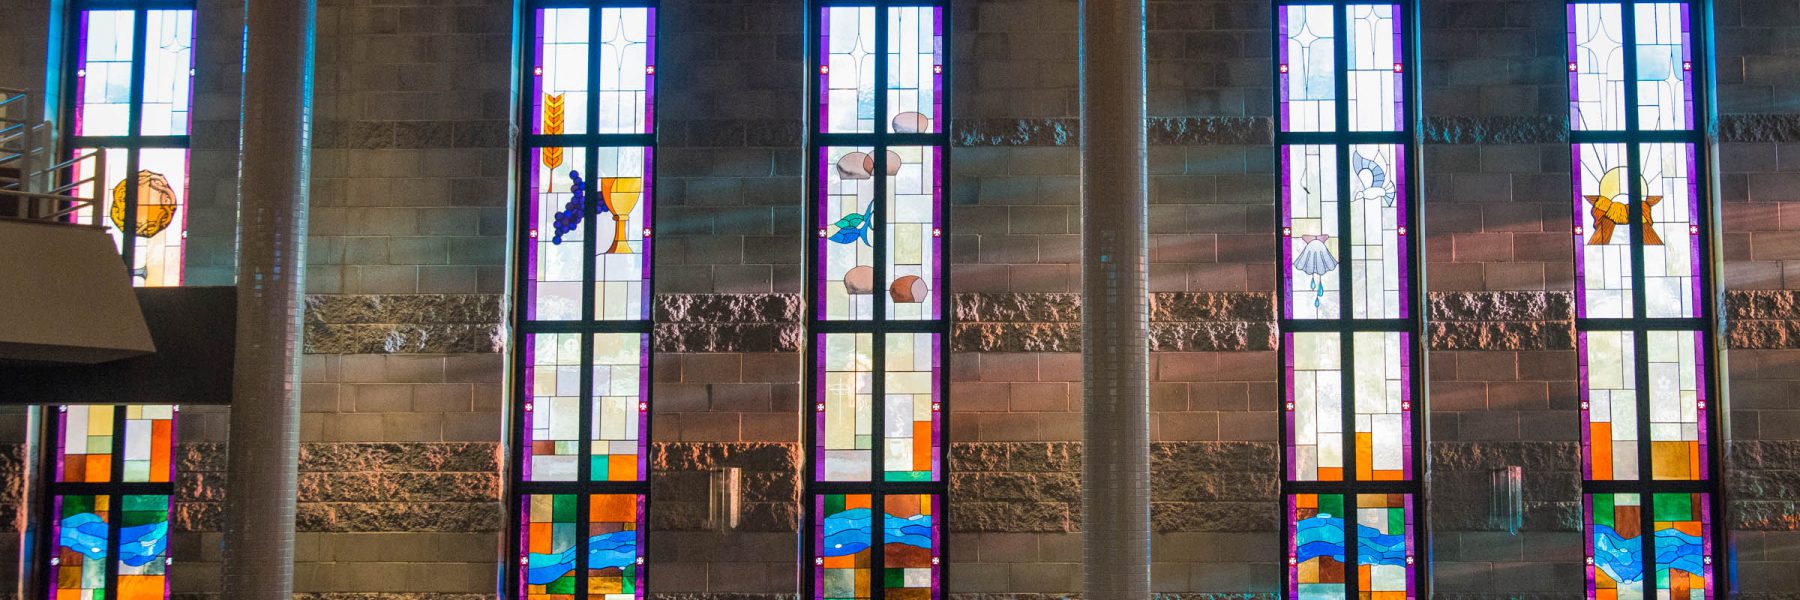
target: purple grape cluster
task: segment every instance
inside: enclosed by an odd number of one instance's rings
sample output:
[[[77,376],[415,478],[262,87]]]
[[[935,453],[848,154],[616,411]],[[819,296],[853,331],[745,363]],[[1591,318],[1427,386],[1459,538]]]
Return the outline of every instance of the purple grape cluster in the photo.
[[[568,175],[572,181],[570,190],[571,198],[565,205],[564,210],[554,214],[554,225],[555,233],[551,243],[560,245],[565,234],[573,231],[581,224],[585,211],[585,184],[578,171],[571,170]]]

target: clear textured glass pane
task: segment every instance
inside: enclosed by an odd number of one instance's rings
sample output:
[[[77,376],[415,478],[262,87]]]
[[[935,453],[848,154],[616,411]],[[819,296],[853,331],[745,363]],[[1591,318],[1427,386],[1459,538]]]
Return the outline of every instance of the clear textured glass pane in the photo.
[[[602,481],[643,481],[647,474],[645,431],[648,413],[648,366],[649,336],[635,333],[605,333],[593,335],[592,390],[592,409],[590,447],[590,479]]]
[[[939,578],[941,557],[940,534],[937,517],[941,512],[941,497],[933,494],[901,494],[884,497],[884,525],[882,535],[885,597],[892,600],[931,600]]]
[[[171,497],[166,495],[127,495],[121,497],[117,585],[110,597],[125,600],[159,600],[169,597],[168,566],[169,518],[171,507]]]
[[[535,10],[537,40],[534,45],[532,104],[535,108],[531,131],[540,134],[574,134],[591,133],[588,120],[591,51],[590,40],[591,12],[583,7]]]
[[[59,435],[57,454],[57,482],[93,483],[113,481],[112,468],[116,407],[112,405],[75,405],[58,407]]]
[[[654,50],[653,20],[654,8],[605,8],[600,10],[600,32],[601,68],[598,72],[599,86],[597,94],[599,120],[596,133],[647,133],[651,131],[650,103]]]
[[[576,320],[582,317],[584,243],[586,239],[585,204],[593,195],[588,192],[590,173],[585,173],[586,150],[582,148],[534,148],[526,209],[529,241],[525,269],[525,319],[530,320]]]
[[[529,481],[571,481],[577,478],[580,450],[581,372],[581,334],[532,334],[523,337],[525,372],[524,380],[526,443],[520,450],[525,453],[523,479]]]
[[[1283,299],[1285,317],[1297,319],[1327,319],[1339,317],[1342,297],[1339,267],[1343,256],[1344,237],[1340,222],[1338,190],[1338,165],[1336,149],[1330,146],[1283,146],[1282,153],[1283,243],[1288,296]]]
[[[1333,8],[1328,5],[1286,5],[1278,7],[1279,41],[1277,45],[1279,54],[1281,124],[1284,131],[1330,131],[1336,129],[1336,81],[1338,66],[1335,61],[1334,42],[1338,32],[1332,18]]]
[[[1350,147],[1350,204],[1351,220],[1348,234],[1352,260],[1352,280],[1351,317],[1361,319],[1407,317],[1408,256],[1405,233],[1406,203],[1399,200],[1405,197],[1403,147],[1396,145],[1360,145]]]
[[[622,494],[596,494],[588,496],[587,535],[587,597],[591,600],[641,600],[644,596],[644,549],[640,533],[645,530],[644,498],[638,495]]]
[[[174,446],[176,406],[170,405],[128,405],[123,407],[125,414],[125,436],[123,452],[123,470],[122,481],[166,483],[171,481],[173,473],[171,456]]]
[[[1586,496],[1585,509],[1587,539],[1586,543],[1590,598],[1611,598],[1620,600],[1644,598],[1644,580],[1645,562],[1641,538],[1643,510],[1640,494],[1593,494]]]
[[[873,149],[868,147],[828,147],[821,149],[819,160],[821,182],[818,230],[817,310],[820,318],[830,320],[867,320],[874,316],[874,295],[877,291],[874,269],[874,244],[878,229],[875,223],[874,172],[879,168],[896,176],[904,163],[895,152],[886,152],[885,166],[877,167]]]
[[[1635,16],[1636,76],[1640,128],[1648,130],[1694,130],[1692,66],[1692,51],[1689,32],[1689,5],[1684,3],[1634,3]]]
[[[180,286],[183,280],[186,230],[189,213],[186,200],[189,191],[188,162],[189,154],[187,149],[144,149],[139,152],[139,168],[133,184],[121,179],[110,188],[110,222],[121,231],[129,231],[135,245],[134,284],[143,287]]]
[[[1633,333],[1620,331],[1583,332],[1578,336],[1582,387],[1583,443],[1589,480],[1628,480],[1638,477],[1638,412],[1637,407],[1635,342]]]
[[[1623,35],[1621,8],[1618,4],[1570,3],[1568,7],[1569,45],[1568,69],[1570,78],[1571,126],[1577,130],[1625,130],[1625,85]]]
[[[1697,217],[1699,196],[1695,150],[1692,144],[1644,144],[1641,148],[1645,209],[1640,212],[1646,222],[1644,246],[1646,317],[1698,317],[1704,297],[1700,278],[1701,237]]]
[[[937,393],[940,388],[941,340],[939,334],[905,333],[885,334],[884,379],[884,461],[885,479],[889,481],[938,481],[940,472],[941,452],[940,422],[941,402]]]
[[[1301,481],[1334,481],[1344,479],[1343,383],[1341,333],[1286,333],[1287,374],[1286,425],[1288,429],[1289,479]]]
[[[817,434],[816,463],[819,467],[817,476],[820,481],[870,481],[873,476],[872,453],[874,446],[873,416],[874,338],[873,334],[822,334],[816,347],[817,378],[815,405]]]
[[[77,43],[74,124],[73,133],[82,136],[116,136],[128,134],[131,108],[131,71],[136,49],[135,16],[134,10],[82,11],[81,39]]]
[[[1585,318],[1620,318],[1633,316],[1631,230],[1630,208],[1632,203],[1625,144],[1576,144],[1573,151],[1576,168],[1574,210],[1578,226],[1575,237],[1577,316]]]
[[[942,7],[893,7],[888,9],[887,94],[888,131],[896,133],[934,133],[942,130],[937,118],[941,111],[944,87],[942,79],[943,47]]]
[[[597,210],[595,252],[594,316],[598,320],[640,320],[649,318],[649,269],[652,264],[649,243],[653,197],[650,167],[651,149],[638,147],[604,148],[594,149],[598,165],[597,176],[587,191]]]
[[[1702,357],[1704,348],[1698,332],[1676,331],[1649,331],[1647,335],[1647,373],[1649,381],[1651,461],[1654,479],[1698,480],[1707,478],[1705,378]]]
[[[1348,30],[1347,40],[1348,60],[1347,70],[1350,129],[1356,131],[1397,131],[1402,129],[1403,113],[1402,71],[1406,68],[1401,59],[1403,52],[1399,6],[1386,4],[1347,6]]]
[[[145,135],[188,135],[190,127],[190,115],[192,102],[194,14],[192,10],[151,10],[146,15],[146,44],[141,132]]]
[[[896,320],[940,319],[942,303],[935,293],[941,286],[943,243],[940,227],[943,219],[941,148],[904,146],[894,148],[888,153],[889,161],[898,161],[898,166],[887,168],[895,174],[888,176],[885,222],[887,317]]]
[[[875,132],[875,111],[876,9],[872,7],[824,7],[820,45],[827,51],[820,64],[820,120],[826,132]]]
[[[867,494],[828,494],[815,497],[816,528],[813,533],[816,556],[814,561],[815,595],[821,600],[855,600],[872,598],[873,575],[870,547],[875,543],[872,532],[872,496]]]
[[[1363,597],[1372,600],[1403,599],[1409,597],[1414,579],[1414,541],[1411,527],[1414,517],[1412,494],[1359,494],[1357,498],[1357,560]]]
[[[1288,579],[1288,597],[1303,600],[1342,600],[1346,593],[1346,566],[1345,496],[1336,494],[1296,494],[1287,497],[1287,529],[1289,534]]]
[[[1357,479],[1363,481],[1389,481],[1410,479],[1412,461],[1410,375],[1410,339],[1406,334],[1397,332],[1357,332],[1352,335],[1354,364],[1355,432]]]

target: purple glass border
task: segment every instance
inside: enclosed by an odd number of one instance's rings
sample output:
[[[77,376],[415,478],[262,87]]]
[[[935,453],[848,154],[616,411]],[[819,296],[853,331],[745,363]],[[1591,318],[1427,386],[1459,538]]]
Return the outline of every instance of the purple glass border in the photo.
[[[647,37],[646,42],[645,101],[645,115],[642,133],[655,133],[655,78],[657,51],[657,7],[647,7],[646,24]],[[650,178],[646,177],[645,195],[649,194],[649,184]],[[647,170],[650,163],[647,154],[646,160]],[[649,227],[647,219],[645,227]]]
[[[529,533],[531,525],[530,516],[530,502],[533,495],[529,494],[521,494],[519,498],[518,515],[517,547],[518,551],[516,568],[518,572],[516,593],[518,598],[522,600],[530,598],[527,592],[529,584],[528,578],[529,552],[530,544]]]
[[[943,69],[945,65],[944,54],[944,33],[943,7],[932,6],[935,47],[934,51],[933,88],[933,117],[930,121],[932,133],[940,133],[946,130],[944,125],[943,96],[944,91],[943,78]],[[934,595],[937,587],[934,584]]]
[[[942,467],[944,446],[942,432],[944,419],[948,411],[943,410],[947,399],[940,395],[945,388],[942,384],[944,359],[943,346],[943,333],[929,333],[932,338],[933,363],[932,370],[931,387],[933,399],[932,419],[931,462],[932,482],[942,481]]]
[[[1402,33],[1405,28],[1403,12],[1398,4],[1389,4],[1393,22],[1393,56],[1397,57],[1394,85],[1394,117],[1395,129],[1402,131],[1410,129],[1405,114],[1405,81],[1412,66],[1406,63],[1406,55]],[[1411,568],[1409,564],[1409,581]]]
[[[1286,285],[1280,286],[1280,316],[1285,319],[1294,319],[1293,300],[1295,282],[1293,275],[1292,203],[1293,199],[1292,180],[1290,176],[1292,172],[1292,152],[1302,146],[1290,145],[1282,145],[1280,149],[1280,171],[1279,175],[1280,201],[1281,205],[1278,209],[1280,220],[1278,233],[1280,237],[1280,262],[1282,270],[1278,277]],[[1291,352],[1285,365],[1292,366]],[[1287,7],[1282,6],[1284,14]]]
[[[1710,219],[1701,219],[1705,206],[1700,202],[1701,194],[1699,183],[1700,175],[1698,157],[1698,148],[1693,144],[1681,144],[1684,148],[1688,176],[1687,181],[1687,189],[1690,206],[1689,217],[1691,231],[1688,237],[1690,257],[1690,287],[1692,303],[1692,316],[1698,317],[1706,312],[1701,308],[1706,306],[1706,276],[1702,240],[1709,232]],[[1704,349],[1704,345],[1697,347]]]
[[[1406,455],[1402,469],[1404,481],[1412,481],[1415,477],[1414,466],[1417,441],[1414,437],[1414,408],[1417,404],[1413,394],[1413,381],[1412,358],[1414,349],[1412,336],[1407,332],[1399,332],[1401,346],[1400,359],[1402,376],[1400,385],[1402,402],[1401,415],[1401,425],[1402,447]],[[1412,496],[1408,495],[1409,510]],[[1411,568],[1409,562],[1409,582]],[[1411,534],[1409,526],[1409,544]]]
[[[1277,74],[1276,91],[1279,109],[1278,122],[1281,131],[1290,131],[1290,99],[1290,73],[1292,69],[1289,64],[1288,47],[1289,34],[1288,27],[1290,5],[1282,4],[1277,7],[1276,27],[1277,31],[1276,45],[1277,61]],[[1285,173],[1286,159],[1285,154],[1283,164]]]
[[[1415,543],[1415,532],[1418,522],[1418,518],[1415,508],[1415,494],[1408,493],[1403,495],[1403,510],[1405,517],[1405,525],[1404,530],[1406,549],[1406,582],[1406,598],[1411,600],[1417,597],[1416,557],[1418,556]]]
[[[1587,286],[1585,275],[1585,237],[1587,233],[1583,225],[1583,206],[1580,169],[1582,169],[1581,150],[1585,144],[1570,144],[1573,175],[1571,186],[1570,206],[1572,210],[1572,222],[1574,269],[1574,307],[1577,320],[1587,318]],[[1574,8],[1571,4],[1570,13],[1572,20],[1574,13]],[[1572,83],[1575,75],[1571,75]],[[1585,370],[1583,376],[1585,382]]]
[[[652,343],[650,334],[640,334],[639,390],[638,411],[637,452],[637,481],[649,482],[649,461],[650,417],[653,407],[651,372],[652,354]],[[640,513],[642,513],[642,501],[640,497]]]
[[[1583,480],[1595,480],[1595,470],[1592,458],[1592,420],[1590,403],[1591,391],[1589,360],[1589,331],[1580,331],[1576,337],[1576,347],[1578,367],[1578,379],[1581,457],[1581,469]],[[1613,475],[1609,472],[1606,479],[1610,480]]]
[[[1584,549],[1585,564],[1583,569],[1586,589],[1586,598],[1596,598],[1596,583],[1595,572],[1597,568],[1594,559],[1594,543],[1595,527],[1593,494],[1583,494],[1583,529],[1582,534]]]
[[[1411,317],[1413,295],[1411,291],[1411,273],[1415,265],[1408,239],[1413,233],[1408,226],[1410,214],[1408,210],[1411,200],[1406,186],[1407,144],[1394,144],[1394,177],[1397,199],[1395,204],[1397,233],[1396,258],[1399,262],[1397,270],[1397,316],[1405,320]],[[1405,378],[1410,380],[1412,376],[1409,369]]]
[[[818,88],[816,96],[818,107],[817,117],[820,131],[829,133],[830,129],[829,111],[830,107],[830,39],[832,10],[832,6],[820,6],[819,50],[815,58],[818,81]],[[822,179],[825,172],[822,168],[819,173]]]
[[[1700,480],[1711,479],[1710,451],[1711,447],[1708,424],[1710,407],[1708,391],[1712,383],[1707,360],[1708,355],[1707,334],[1702,331],[1694,331],[1696,382],[1696,411],[1698,442],[1697,449],[1700,468],[1696,478]],[[1709,550],[1707,557],[1712,556]]]
[[[534,21],[533,60],[533,69],[531,79],[531,86],[533,95],[531,101],[533,121],[529,129],[534,133],[543,134],[543,70],[545,66],[544,56],[546,12],[553,9],[547,8],[539,8],[534,11],[533,17]]]
[[[1583,130],[1583,113],[1580,107],[1581,99],[1579,81],[1581,74],[1579,67],[1579,32],[1577,28],[1578,9],[1580,5],[1571,2],[1565,8],[1565,23],[1567,43],[1566,48],[1566,67],[1568,74],[1569,112],[1571,117],[1570,124],[1571,130]],[[1592,597],[1592,585],[1590,576],[1589,596]],[[1580,281],[1579,271],[1575,281]],[[1579,191],[1578,181],[1575,185]],[[1574,164],[1579,165],[1579,160]],[[1576,223],[1581,222],[1577,218]]]
[[[812,481],[829,481],[825,476],[826,419],[827,414],[824,396],[826,374],[825,361],[826,356],[829,333],[814,333],[812,341],[813,361],[813,386],[812,397],[808,399],[813,411],[813,424],[814,432],[812,453],[813,457]]]
[[[1297,445],[1295,429],[1295,367],[1294,332],[1282,332],[1282,353],[1284,360],[1282,366],[1284,382],[1284,402],[1282,407],[1284,412],[1285,441],[1283,451],[1286,456],[1285,477],[1290,481],[1301,481],[1297,469]],[[1316,473],[1313,480],[1318,480]]]
[[[1284,523],[1284,529],[1285,543],[1287,554],[1284,558],[1287,574],[1286,578],[1287,598],[1299,598],[1298,564],[1296,543],[1297,539],[1297,494],[1287,494],[1285,498],[1286,504],[1286,517]]]

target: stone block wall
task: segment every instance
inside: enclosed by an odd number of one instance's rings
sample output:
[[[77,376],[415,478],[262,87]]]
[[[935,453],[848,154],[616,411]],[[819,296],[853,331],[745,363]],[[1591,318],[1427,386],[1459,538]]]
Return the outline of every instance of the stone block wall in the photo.
[[[502,561],[508,288],[514,18],[507,0],[322,0],[302,418],[298,591],[308,600],[470,600],[494,597]],[[795,594],[801,480],[804,101],[803,10],[792,0],[666,0],[659,35],[659,158],[650,579],[657,596],[685,600],[773,600]],[[1560,3],[1457,0],[1424,3],[1421,17],[1429,341],[1433,556],[1439,598],[1575,598],[1581,579],[1576,362],[1573,346],[1566,79]],[[950,593],[965,600],[1065,597],[1080,590],[1079,139],[1075,0],[955,1],[950,267],[956,302],[951,362]],[[1152,370],[1154,590],[1193,597],[1275,597],[1280,579],[1275,328],[1275,186],[1268,3],[1264,0],[1150,0]],[[1732,528],[1743,598],[1794,598],[1800,543],[1800,403],[1800,184],[1800,82],[1800,13],[1780,0],[1717,1],[1721,194],[1731,433],[1729,490],[1740,499],[1720,522]],[[202,0],[189,274],[196,283],[229,283],[233,266],[238,6]],[[174,554],[178,597],[217,598],[225,411],[185,406]],[[18,0],[30,18],[0,21],[0,85],[41,82],[47,0]],[[1525,466],[1528,519],[1517,536],[1496,530],[1485,519],[1488,471],[1508,464]],[[706,528],[707,471],[743,467],[745,519],[732,533]],[[17,524],[15,507],[23,427],[0,427],[0,521]]]

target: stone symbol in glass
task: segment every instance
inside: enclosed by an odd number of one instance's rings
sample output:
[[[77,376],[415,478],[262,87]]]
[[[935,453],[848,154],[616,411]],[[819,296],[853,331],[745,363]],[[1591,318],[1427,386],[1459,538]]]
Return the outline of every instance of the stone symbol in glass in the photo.
[[[612,245],[605,252],[611,254],[629,254],[633,252],[628,243],[628,223],[631,213],[636,207],[641,198],[643,190],[643,177],[601,177],[601,197],[615,223],[614,239]]]
[[[172,187],[164,175],[147,170],[141,170],[136,179],[137,190],[135,228],[129,234],[144,238],[152,238],[171,225],[179,204]],[[112,190],[113,201],[110,211],[110,217],[114,225],[122,231],[126,228],[127,209],[126,204],[127,186],[132,182],[128,179],[122,179]]]

